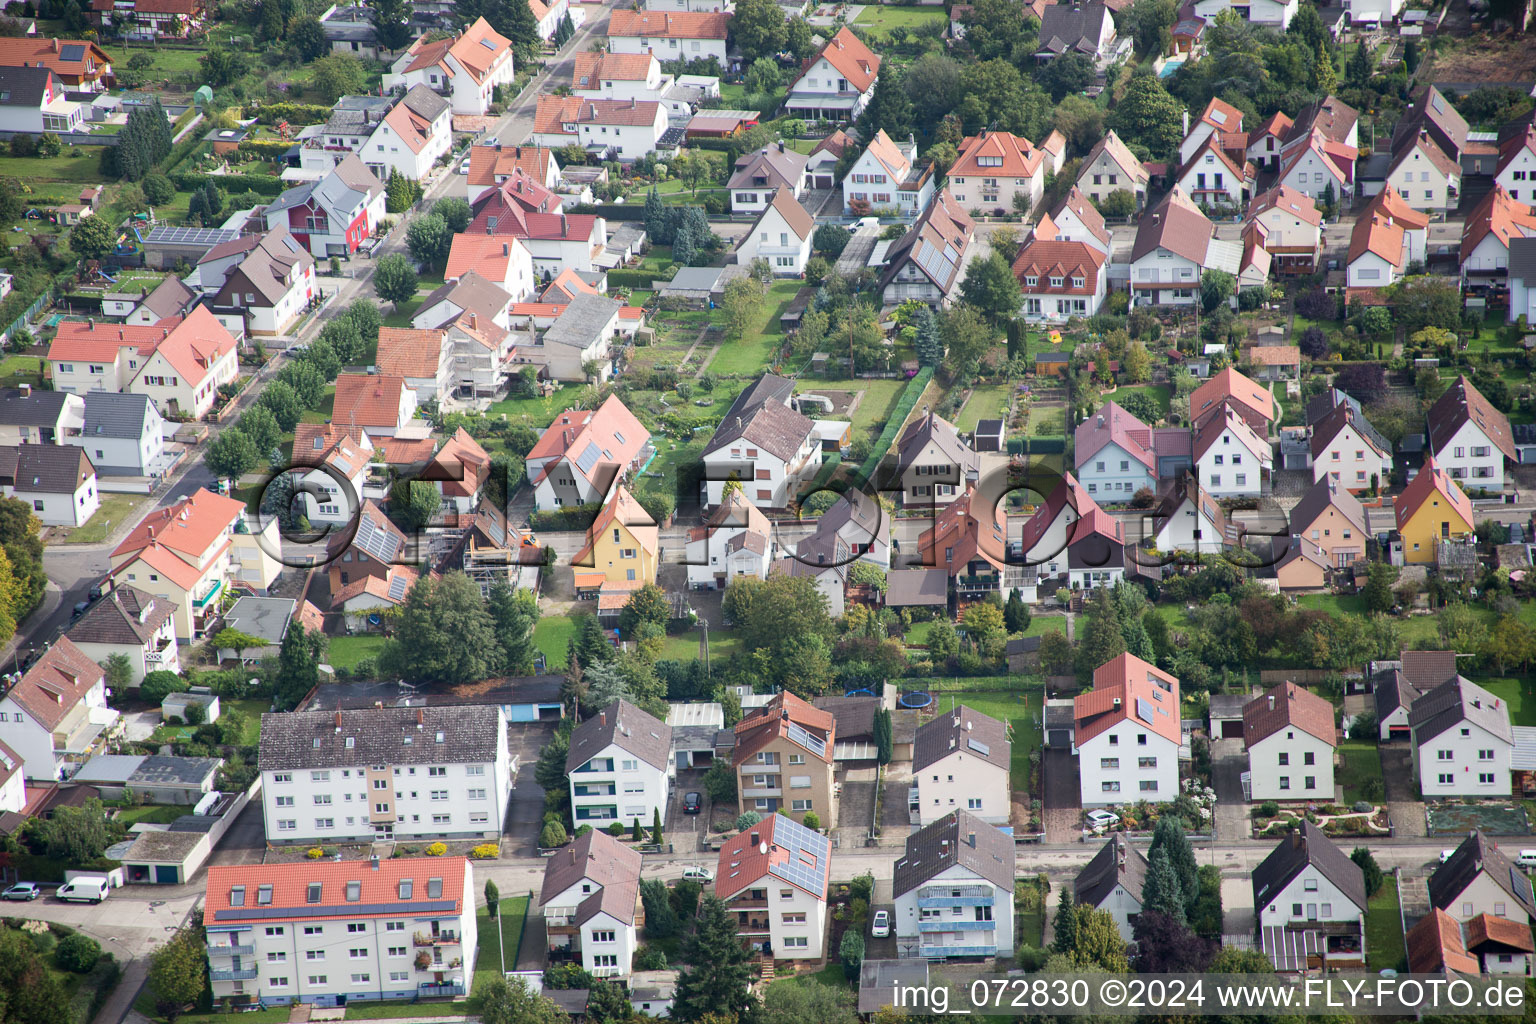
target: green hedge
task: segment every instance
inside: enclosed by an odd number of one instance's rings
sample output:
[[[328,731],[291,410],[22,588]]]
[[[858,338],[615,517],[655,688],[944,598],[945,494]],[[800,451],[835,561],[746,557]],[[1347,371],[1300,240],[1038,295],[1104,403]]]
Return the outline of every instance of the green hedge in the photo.
[[[601,509],[600,504],[586,504],[577,506],[567,506],[545,511],[536,511],[530,514],[530,525],[534,530],[577,531],[584,531],[590,528]]]
[[[178,190],[188,192],[198,190],[210,181],[228,193],[236,193],[249,190],[263,195],[276,197],[289,186],[281,178],[268,175],[239,174],[213,175],[191,172],[178,172],[169,176]]]
[[[273,125],[287,120],[291,125],[308,126],[326,122],[332,114],[332,108],[317,104],[285,103],[273,103],[263,107],[256,113],[256,118],[259,123]]]
[[[650,290],[653,286],[653,282],[659,280],[670,280],[675,271],[666,273],[632,269],[616,269],[608,271],[607,280],[610,288]]]
[[[933,367],[923,367],[914,377],[909,380],[868,458],[860,468],[856,481],[873,481],[877,467],[896,439],[906,420],[935,373]]]
[[[240,151],[251,152],[267,157],[280,157],[287,153],[292,147],[293,143],[280,140],[256,139],[242,141],[236,146]]]

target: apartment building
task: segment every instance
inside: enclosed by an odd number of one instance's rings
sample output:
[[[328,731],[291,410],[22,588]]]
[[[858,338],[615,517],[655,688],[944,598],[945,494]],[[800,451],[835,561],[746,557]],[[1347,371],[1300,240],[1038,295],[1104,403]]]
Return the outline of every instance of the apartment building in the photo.
[[[578,837],[570,846],[556,851],[546,862],[540,902],[551,959],[567,959],[600,979],[629,976],[637,943],[637,928],[644,922],[638,896],[642,859],[637,849],[595,828]]]
[[[396,707],[264,714],[257,762],[263,778],[262,798],[268,843],[368,842],[376,839],[419,840],[496,838],[502,833],[516,767],[508,752],[506,717],[500,706],[473,705],[452,707]]]
[[[823,956],[826,927],[826,902],[830,864],[831,838],[808,829],[783,814],[771,814],[722,846],[716,868],[715,893],[737,917],[738,935],[751,948],[780,959],[819,959]]]
[[[948,713],[937,715],[917,728],[913,751],[913,788],[908,802],[918,808],[918,821],[926,827],[963,808],[968,816],[993,824],[1007,824],[1011,811],[1009,775],[1011,748],[1005,723],[960,704]]]
[[[895,926],[898,956],[936,958],[1008,956],[1013,949],[1015,845],[1012,837],[974,814],[961,810],[950,812],[907,838],[904,856],[894,865]]]
[[[466,995],[477,951],[473,868],[463,857],[373,859],[209,867],[203,916],[213,1001],[229,1000],[237,1006],[278,1006],[302,1003],[324,1008],[371,1000],[452,997]]]
[[[1128,652],[1095,669],[1092,689],[1074,698],[1074,744],[1079,756],[1082,804],[1090,806],[1138,800],[1163,800],[1178,793],[1178,751],[1181,741],[1179,680]]]
[[[732,765],[738,777],[739,810],[770,814],[786,812],[801,821],[806,812],[814,812],[825,828],[834,825],[836,809],[833,800],[833,755],[835,739],[835,718],[784,690],[736,724]]]
[[[603,829],[616,820],[631,828],[636,822],[649,829],[658,811],[664,824],[673,774],[671,755],[671,727],[626,701],[617,699],[575,728],[571,735],[566,765],[571,791],[573,821]]]

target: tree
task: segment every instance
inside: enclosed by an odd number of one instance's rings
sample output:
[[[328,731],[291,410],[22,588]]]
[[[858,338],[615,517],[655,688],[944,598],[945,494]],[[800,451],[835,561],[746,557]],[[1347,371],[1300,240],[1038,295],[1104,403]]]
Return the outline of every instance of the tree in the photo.
[[[968,636],[981,650],[984,657],[994,658],[1001,656],[1007,635],[1003,611],[995,605],[987,602],[978,602],[969,606],[962,615],[962,622]]]
[[[240,416],[237,424],[239,431],[247,436],[257,451],[261,453],[269,452],[280,443],[283,431],[270,409],[259,404],[253,406]]]
[[[212,637],[211,644],[214,649],[219,651],[226,650],[234,650],[237,660],[243,661],[243,651],[264,646],[267,641],[236,629],[225,627]]]
[[[387,642],[378,659],[381,669],[412,682],[434,682],[450,686],[485,679],[500,656],[491,619],[477,585],[462,572],[452,571],[435,580],[424,575],[411,587],[396,619],[394,636]]]
[[[929,306],[921,305],[915,315],[914,322],[916,334],[914,343],[919,364],[923,366],[936,367],[943,360],[944,350],[937,320]]]
[[[1119,29],[1121,35],[1129,35],[1134,38],[1136,47],[1143,55],[1152,56],[1167,52],[1171,45],[1171,29],[1177,19],[1177,6],[1174,0],[1137,0],[1121,13]]]
[[[769,986],[764,994],[762,1008],[754,1015],[759,1024],[859,1024],[860,1018],[856,1012],[854,992],[850,986],[834,987],[820,984]],[[709,1024],[724,1024],[712,1020]]]
[[[1077,909],[1076,944],[1073,959],[1085,966],[1096,966],[1115,973],[1126,972],[1129,968],[1126,953],[1126,947],[1113,916],[1109,912],[1081,904]]]
[[[1315,361],[1323,359],[1328,355],[1329,347],[1326,335],[1322,329],[1314,324],[1305,329],[1298,341],[1298,347],[1303,355]]]
[[[1123,632],[1117,611],[1107,591],[1100,589],[1095,591],[1088,607],[1088,622],[1079,647],[1079,655],[1086,670],[1090,672],[1126,652]]]
[[[1136,970],[1141,973],[1201,973],[1210,955],[1209,945],[1203,941],[1184,923],[1159,912],[1143,911],[1133,925],[1133,936],[1137,945]]]
[[[1011,0],[979,0],[964,19],[966,28],[965,41],[979,61],[989,61],[997,59],[1014,60],[1017,54],[1021,56],[1026,44],[1025,25],[1025,12],[1018,3]]]
[[[1348,364],[1335,376],[1335,386],[1365,403],[1372,403],[1386,393],[1387,385],[1384,368],[1377,362]]]
[[[111,250],[114,243],[112,228],[107,217],[99,217],[91,216],[79,221],[70,231],[68,239],[70,249],[80,258],[98,260],[107,255]]]
[[[417,274],[406,257],[397,253],[391,253],[380,258],[376,263],[374,277],[375,290],[381,300],[390,302],[397,309],[415,296],[418,286]]]
[[[849,928],[844,933],[839,946],[839,954],[845,977],[848,981],[856,981],[859,976],[865,952],[865,944],[861,932],[855,928]]]
[[[246,473],[254,469],[259,461],[260,455],[249,437],[237,425],[225,429],[205,448],[204,459],[205,465],[221,479],[236,481]]]
[[[728,282],[722,295],[722,307],[724,311],[727,337],[738,341],[747,331],[751,330],[757,320],[763,300],[763,290],[755,281],[744,277],[737,277]]]
[[[657,188],[653,185],[647,195],[644,210],[644,218],[647,234],[658,244],[667,244],[671,235],[669,210],[661,199]]]
[[[486,602],[500,654],[499,673],[507,675],[526,675],[532,673],[535,653],[533,633],[539,617],[537,598],[532,592],[522,589],[514,591],[501,579],[491,586]]]
[[[365,6],[369,9],[379,42],[388,49],[395,50],[402,48],[413,38],[409,23],[412,8],[407,0],[365,0]]]
[[[49,856],[75,864],[85,864],[100,857],[112,840],[103,805],[99,799],[92,798],[77,806],[56,808],[41,824],[41,837],[44,848]]]
[[[893,66],[889,72],[878,77],[870,101],[861,115],[858,124],[862,136],[871,139],[882,129],[891,138],[904,138],[913,131],[914,110],[900,74]]]
[[[1146,347],[1140,340],[1132,343],[1127,347],[1125,358],[1122,362],[1122,368],[1133,383],[1141,383],[1151,379],[1151,357]]]
[[[909,66],[901,80],[911,104],[915,127],[924,134],[932,134],[943,116],[957,106],[960,99],[960,63],[946,54],[930,52],[920,57]]]
[[[285,634],[279,651],[277,671],[274,680],[274,700],[280,710],[293,710],[318,684],[319,676],[318,667],[325,650],[326,640],[324,634],[317,630],[307,630],[302,625],[292,624]]]
[[[1493,663],[1498,673],[1502,675],[1510,668],[1525,669],[1536,656],[1536,633],[1514,614],[1501,615],[1490,631],[1483,652]]]
[[[888,764],[893,758],[893,726],[891,712],[887,709],[881,708],[876,710],[873,726],[873,736],[877,753],[877,759],[880,764]]]
[[[1066,675],[1072,673],[1075,655],[1071,642],[1060,629],[1051,628],[1042,633],[1039,650],[1040,664],[1043,672],[1048,675]]]
[[[1437,327],[1450,331],[1459,330],[1461,322],[1460,292],[1456,286],[1448,284],[1437,277],[1415,276],[1399,282],[1389,293],[1393,300],[1396,317],[1408,336],[1428,327]]]
[[[619,623],[621,631],[627,636],[631,636],[637,627],[645,623],[665,624],[671,612],[670,605],[663,590],[655,583],[648,583],[636,590],[620,612]]]
[[[1312,78],[1312,87],[1314,92],[1321,96],[1330,96],[1336,87],[1336,77],[1331,56],[1324,41],[1320,39],[1316,42]],[[1408,43],[1409,48],[1414,47],[1414,42],[1411,38]]]
[[[1374,897],[1384,885],[1385,877],[1384,873],[1376,861],[1370,849],[1362,846],[1354,849],[1349,857],[1362,871],[1364,878],[1366,893],[1368,897]]]
[[[246,55],[237,51],[227,50],[215,45],[199,58],[202,83],[214,88],[218,88],[229,85],[246,74],[249,69],[249,63]]]
[[[280,428],[285,432],[292,431],[302,416],[304,407],[293,387],[284,381],[274,380],[265,387],[257,401],[260,406],[271,411]]]
[[[1082,54],[1068,52],[1036,66],[1034,73],[1035,80],[1050,94],[1053,102],[1060,103],[1068,94],[1080,94],[1094,81],[1095,67],[1092,59]]]
[[[968,303],[961,303],[944,312],[940,318],[940,334],[946,354],[944,367],[951,378],[966,376],[975,372],[980,361],[995,345],[997,338],[993,328],[985,321],[983,312]]]
[[[82,974],[89,973],[100,959],[101,951],[98,942],[79,932],[74,932],[60,940],[54,952],[55,963],[60,967],[73,973]]]
[[[432,206],[432,212],[441,218],[445,224],[450,235],[461,233],[467,229],[471,219],[471,209],[468,203],[463,197],[451,196],[439,200]]]
[[[391,489],[390,508],[413,529],[419,529],[431,523],[442,509],[442,495],[433,482],[417,480],[400,480]]]
[[[311,14],[291,20],[288,26],[287,40],[295,46],[304,61],[314,61],[329,51],[330,45],[319,19]]]
[[[170,693],[187,692],[191,686],[176,673],[166,670],[157,670],[146,673],[140,684],[139,695],[142,699],[152,704],[159,705]]]
[[[164,174],[152,173],[145,176],[140,185],[147,202],[155,206],[163,205],[174,201],[176,193],[175,187]]]
[[[1235,291],[1235,280],[1232,274],[1222,270],[1208,269],[1201,274],[1200,284],[1202,308],[1206,313],[1210,313],[1226,303]]]
[[[445,261],[453,238],[444,219],[434,211],[413,221],[407,230],[407,246],[417,262],[436,267]]]
[[[480,1001],[479,1016],[483,1024],[566,1024],[568,1017],[554,1001],[529,989],[522,977],[509,980],[499,975],[494,975],[477,987],[477,995]]]
[[[1170,861],[1167,851],[1161,848],[1152,850],[1148,858],[1148,866],[1143,886],[1142,912],[1159,913],[1181,924],[1185,922],[1185,897],[1178,878]]]
[[[101,663],[104,670],[105,682],[110,689],[120,694],[129,686],[132,680],[132,667],[127,655],[120,653],[114,653]]]
[[[1183,136],[1182,125],[1184,110],[1182,104],[1165,89],[1157,77],[1144,73],[1133,78],[1121,100],[1116,104],[1109,117],[1109,125],[1124,141],[1143,144],[1155,156],[1166,156],[1176,151]]]
[[[734,1020],[747,1011],[753,1001],[750,989],[751,974],[749,954],[738,938],[735,917],[718,897],[706,894],[700,902],[693,933],[684,945],[682,960],[691,966],[678,977],[672,1019],[684,1022],[698,1021],[709,1014],[723,1014]]]
[[[366,79],[361,61],[347,54],[330,54],[310,62],[313,85],[328,103],[335,103],[340,97],[361,91]]]
[[[653,808],[653,821],[651,833],[651,841],[658,846],[662,845],[664,840],[664,836],[659,807]]]
[[[1072,888],[1068,886],[1063,886],[1060,893],[1057,912],[1053,920],[1054,936],[1053,949],[1057,954],[1075,955],[1078,936],[1078,916]]]
[[[1371,59],[1366,40],[1363,35],[1346,64],[1346,79],[1349,85],[1357,89],[1366,87],[1371,76]]]
[[[345,316],[356,329],[363,340],[369,343],[376,341],[382,324],[382,317],[376,305],[362,298],[356,300],[349,306]]]
[[[645,915],[644,931],[646,938],[653,941],[669,939],[681,931],[679,916],[672,904],[666,883],[659,879],[645,879],[640,882],[639,891]]]
[[[1382,562],[1371,562],[1367,570],[1367,581],[1362,591],[1362,597],[1367,612],[1382,613],[1390,611],[1396,602],[1392,589],[1398,577],[1398,567]]]
[[[1176,815],[1163,815],[1158,821],[1149,851],[1161,850],[1165,851],[1185,898],[1186,911],[1192,908],[1199,891],[1198,869],[1193,851],[1180,818]]]
[[[1003,612],[1006,629],[1009,634],[1023,633],[1028,629],[1031,618],[1027,605],[1023,602],[1018,589],[1012,589],[1004,606]]]
[[[785,15],[773,0],[740,0],[730,20],[730,33],[741,50],[745,64],[749,66],[759,58],[772,58],[785,47],[787,29]]]
[[[174,1020],[189,1005],[196,1002],[202,995],[205,985],[206,956],[204,947],[197,931],[191,928],[183,928],[151,956],[147,982],[155,997],[156,1007],[167,1019]]]
[[[499,900],[499,889],[492,879],[487,879],[484,888],[484,893],[488,916],[493,918],[498,916]]]
[[[397,168],[392,168],[385,182],[386,204],[386,211],[390,213],[402,213],[409,209],[421,196],[421,187],[414,180],[400,173]]]
[[[841,255],[849,240],[849,232],[840,225],[829,223],[824,223],[817,228],[812,237],[813,248],[816,252],[821,253],[834,260]]]

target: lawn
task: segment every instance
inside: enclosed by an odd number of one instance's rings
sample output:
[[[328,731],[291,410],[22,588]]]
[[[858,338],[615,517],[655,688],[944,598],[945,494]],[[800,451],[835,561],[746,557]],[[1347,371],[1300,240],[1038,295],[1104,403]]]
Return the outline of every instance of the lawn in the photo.
[[[769,365],[784,337],[778,321],[785,308],[791,303],[801,286],[797,280],[776,281],[771,285],[759,311],[759,325],[747,330],[740,339],[720,346],[708,366],[709,371],[722,375],[740,375],[756,377]]]
[[[1033,436],[1065,436],[1065,409],[1061,407],[1038,407],[1030,411],[1029,433]]]
[[[49,158],[31,157],[0,157],[0,175],[30,182],[65,182],[73,184],[95,184],[101,182],[100,161],[101,147],[81,147],[68,147],[58,156]]]
[[[1034,878],[1027,878],[1016,881],[1016,901],[1024,898],[1026,892],[1039,894],[1033,909],[1020,909],[1019,914],[1019,933],[1016,937],[1018,945],[1027,945],[1039,949],[1043,942],[1043,931],[1049,898],[1049,893],[1039,892],[1038,880]]]
[[[1530,692],[1527,686],[1518,678],[1475,679],[1479,685],[1507,703],[1512,724],[1522,726],[1536,726],[1536,699]]]
[[[326,391],[317,408],[305,410],[301,416],[301,423],[323,424],[332,419],[335,396],[335,384],[326,386]]]
[[[1371,972],[1386,969],[1406,970],[1406,953],[1399,908],[1399,902],[1396,878],[1388,872],[1381,890],[1369,898],[1365,926],[1366,966]]]
[[[330,638],[328,643],[327,662],[335,668],[354,669],[361,660],[377,658],[386,641],[381,634],[365,633],[346,636],[338,636]]]
[[[520,419],[526,419],[541,431],[550,424],[558,413],[579,400],[582,388],[557,389],[547,397],[525,398],[509,398],[493,404],[486,411],[487,418],[494,419],[505,414],[510,422],[516,422]]]
[[[823,985],[828,987],[846,989],[850,987],[840,962],[833,962],[819,971],[811,972],[798,972],[788,977],[780,978],[769,984],[768,989],[781,986],[790,988],[811,985]]]
[[[1103,397],[1107,401],[1114,401],[1118,404],[1122,403],[1129,394],[1140,393],[1148,395],[1156,403],[1161,418],[1166,418],[1170,409],[1171,401],[1171,392],[1168,387],[1161,385],[1140,385],[1120,387]]]
[[[1401,633],[1404,646],[1409,648],[1438,647],[1438,629],[1437,618],[1433,615],[1412,615],[1394,619]],[[1348,595],[1314,594],[1297,597],[1300,607],[1325,611],[1332,617],[1347,614],[1366,615],[1363,595]],[[1491,611],[1479,605],[1471,605],[1472,610],[1485,620],[1486,625],[1492,626],[1495,617]],[[1536,604],[1524,603],[1521,607],[1521,618],[1536,612]],[[1528,624],[1536,623],[1536,620],[1527,619]]]
[[[546,656],[546,670],[551,672],[563,670],[567,662],[568,643],[575,636],[576,628],[574,620],[566,615],[541,616],[535,627],[533,637],[535,645]]]
[[[471,996],[502,973],[502,948],[504,943],[507,969],[515,968],[525,917],[529,908],[530,895],[512,897],[502,896],[498,905],[498,918],[501,929],[501,939],[497,935],[497,922],[490,918],[484,905],[478,908],[476,914],[478,951],[473,976]]]
[[[127,807],[112,807],[115,812],[114,820],[127,830],[140,823],[155,824],[168,824],[190,813],[191,809],[185,805],[139,805]]]
[[[1011,726],[1011,752],[1010,785],[1015,791],[1027,788],[1029,776],[1029,755],[1039,747],[1041,738],[1040,731],[1039,712],[1043,689],[1038,683],[1032,685],[1020,683],[1023,692],[945,692],[935,695],[943,710],[947,710],[952,696],[956,705],[962,704],[984,714],[1003,721]]]
[[[677,661],[691,661],[700,660],[700,629],[692,629],[678,635],[666,637],[660,658]],[[740,637],[728,631],[716,630],[708,640],[711,664],[721,663],[737,652],[740,647]]]
[[[221,700],[221,714],[238,711],[246,716],[246,725],[242,741],[243,745],[255,745],[259,742],[261,715],[271,711],[270,701],[257,699],[228,701]],[[172,726],[160,725],[151,736],[151,742],[164,743],[189,739],[195,731],[195,726]]]
[[[100,507],[84,526],[70,531],[61,543],[68,544],[87,544],[102,543],[113,530],[131,518],[136,518],[141,507],[147,499],[145,495],[133,494],[103,494],[101,500]]]
[[[974,389],[958,416],[955,425],[958,430],[965,431],[974,430],[981,419],[1006,419],[1010,400],[1011,388],[1005,385],[978,386]]]
[[[874,31],[885,32],[895,27],[914,29],[926,25],[944,23],[947,19],[942,8],[879,5],[863,7],[853,24]]]
[[[12,355],[0,360],[0,387],[13,388],[23,382],[35,385],[40,385],[42,378],[42,359],[38,356]]]
[[[865,430],[871,439],[877,437],[884,428],[906,385],[907,381],[896,379],[870,379],[858,381],[855,386],[864,393],[853,411],[851,419],[855,432],[861,429]],[[836,389],[839,385],[832,383],[827,385],[827,389]],[[921,406],[920,401],[914,408],[914,415]]]
[[[211,992],[206,989],[192,1012],[179,1015],[176,1019],[177,1024],[226,1024],[232,1017],[228,1012],[216,1012],[213,1007]],[[239,1013],[240,1024],[286,1024],[292,1010],[286,1005]],[[136,1012],[146,1019],[159,1022],[166,1019],[156,1011],[154,991],[146,984],[134,1000],[133,1007]]]
[[[460,999],[449,1001],[423,1002],[404,1000],[349,1002],[345,1010],[344,1020],[360,1020],[429,1017],[462,1017],[468,1014],[468,1000]]]
[[[1364,784],[1370,779],[1381,781],[1383,776],[1378,747],[1374,742],[1351,740],[1345,740],[1339,747],[1343,760],[1339,773],[1339,781],[1342,787],[1344,802],[1348,805],[1367,798],[1363,795]]]

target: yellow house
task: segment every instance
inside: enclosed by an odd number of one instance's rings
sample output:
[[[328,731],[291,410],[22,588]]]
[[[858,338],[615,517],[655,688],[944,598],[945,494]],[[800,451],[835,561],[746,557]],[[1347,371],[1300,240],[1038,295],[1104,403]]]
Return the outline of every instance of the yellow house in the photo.
[[[1435,562],[1437,541],[1468,535],[1474,533],[1474,518],[1470,501],[1461,489],[1435,462],[1432,456],[1426,455],[1423,467],[1398,498],[1395,507],[1397,529],[1402,541],[1405,561],[1410,564]]]
[[[615,487],[588,533],[586,543],[573,559],[577,591],[606,590],[610,592],[626,592],[655,582],[659,549],[659,528],[629,491],[622,484]]]

